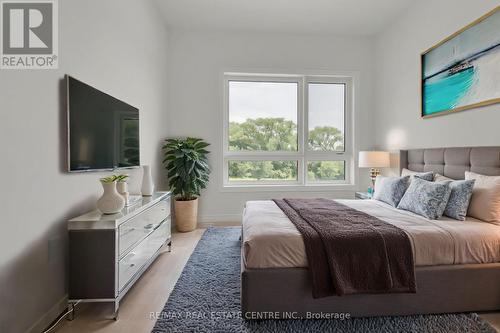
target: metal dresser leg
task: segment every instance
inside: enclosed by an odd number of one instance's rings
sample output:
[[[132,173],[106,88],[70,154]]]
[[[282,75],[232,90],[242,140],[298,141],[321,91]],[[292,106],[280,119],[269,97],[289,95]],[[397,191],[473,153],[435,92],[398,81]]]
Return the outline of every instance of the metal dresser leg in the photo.
[[[73,302],[69,302],[68,305],[68,311],[67,320],[69,321],[73,321],[75,316],[75,304]]]
[[[114,314],[113,312],[113,317],[112,317],[114,321],[118,321],[119,317],[119,302],[117,301],[113,303],[114,307],[113,305]]]

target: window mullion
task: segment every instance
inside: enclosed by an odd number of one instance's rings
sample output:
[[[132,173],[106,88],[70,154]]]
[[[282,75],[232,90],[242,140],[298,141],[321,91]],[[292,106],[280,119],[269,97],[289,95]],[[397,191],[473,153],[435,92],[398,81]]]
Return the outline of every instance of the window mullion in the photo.
[[[271,161],[287,161],[298,160],[304,157],[300,154],[296,153],[294,154],[279,155],[277,154],[229,154],[224,156],[224,160],[233,160],[254,161],[262,161],[266,160]]]
[[[307,168],[305,155],[307,150],[307,101],[306,82],[306,78],[303,76],[301,79],[299,86],[300,86],[299,93],[299,99],[298,103],[299,107],[298,127],[300,128],[300,139],[299,150],[302,156],[299,162],[300,184],[305,185],[307,178]]]

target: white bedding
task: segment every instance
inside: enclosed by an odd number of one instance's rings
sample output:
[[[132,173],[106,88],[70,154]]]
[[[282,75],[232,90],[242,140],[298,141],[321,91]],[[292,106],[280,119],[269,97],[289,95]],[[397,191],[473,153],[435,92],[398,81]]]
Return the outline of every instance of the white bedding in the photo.
[[[459,221],[445,217],[438,220],[430,220],[407,211],[399,210],[391,206],[376,200],[336,200],[339,202],[366,213],[399,227],[407,233],[411,240],[416,266],[482,263],[500,262],[500,226],[471,218],[464,221]],[[307,267],[307,260],[301,234],[287,217],[273,201],[248,201],[246,205],[243,216],[243,233],[244,259],[247,268],[298,267]]]

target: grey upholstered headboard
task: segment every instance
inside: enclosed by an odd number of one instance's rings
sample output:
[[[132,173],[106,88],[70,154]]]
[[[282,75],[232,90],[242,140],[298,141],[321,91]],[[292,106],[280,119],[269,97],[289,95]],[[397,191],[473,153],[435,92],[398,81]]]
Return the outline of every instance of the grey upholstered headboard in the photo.
[[[453,179],[464,179],[466,170],[482,174],[495,176],[500,174],[500,147],[465,147],[463,148],[440,148],[400,150],[400,169],[405,168],[416,172],[432,171]]]

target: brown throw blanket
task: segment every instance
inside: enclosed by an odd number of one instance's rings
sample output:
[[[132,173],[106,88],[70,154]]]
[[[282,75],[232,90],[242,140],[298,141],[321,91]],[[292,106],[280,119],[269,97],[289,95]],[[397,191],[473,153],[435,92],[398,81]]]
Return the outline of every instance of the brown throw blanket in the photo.
[[[303,236],[306,253],[309,265],[309,269],[312,274],[313,298],[335,295],[370,293],[416,293],[416,287],[413,254],[411,244],[407,234],[400,229],[375,217],[329,199],[275,199],[274,201],[288,217]]]

